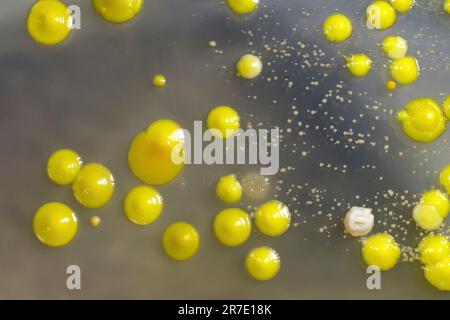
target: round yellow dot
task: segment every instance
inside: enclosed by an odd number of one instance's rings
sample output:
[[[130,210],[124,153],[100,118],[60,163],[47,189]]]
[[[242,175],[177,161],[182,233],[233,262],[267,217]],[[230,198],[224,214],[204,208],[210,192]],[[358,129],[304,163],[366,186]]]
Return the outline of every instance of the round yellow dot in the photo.
[[[384,39],[382,43],[382,48],[386,55],[390,58],[395,60],[396,59],[404,58],[408,50],[408,46],[407,41],[403,38],[399,36],[389,36],[385,38]]]
[[[390,73],[392,77],[397,82],[403,85],[407,85],[415,82],[419,75],[419,68],[417,60],[415,58],[408,56],[401,58],[397,59],[391,62],[390,67]]]
[[[33,221],[33,232],[39,240],[47,246],[56,247],[62,246],[68,243],[73,239],[77,232],[77,217],[73,210],[64,204],[55,202],[45,204],[39,208],[35,214]]]
[[[184,136],[184,132],[176,122],[166,119],[153,122],[148,128],[147,131],[139,133],[133,140],[129,150],[129,165],[134,175],[144,182],[153,185],[160,185],[170,182],[178,176],[183,168],[184,164],[184,154],[183,150]]]
[[[241,185],[237,179],[235,175],[231,174],[231,175],[224,176],[220,178],[216,186],[216,194],[218,198],[227,203],[232,203],[236,202],[240,200],[242,195],[242,189]]]
[[[128,192],[125,198],[124,203],[124,211],[129,220],[136,224],[141,225],[147,225],[155,221],[159,216],[163,208],[163,199],[159,192],[155,189],[149,186],[142,185],[134,188]]]
[[[443,218],[439,214],[435,207],[430,205],[417,204],[413,209],[412,213],[413,219],[418,226],[423,229],[429,231],[436,230],[441,226],[443,222]]]
[[[447,193],[450,194],[450,165],[447,165],[446,167],[442,169],[439,176],[439,180],[440,184],[444,187]]]
[[[90,223],[92,227],[96,227],[100,225],[101,221],[101,218],[98,216],[92,216],[90,219]]]
[[[214,108],[208,113],[207,120],[207,126],[213,135],[220,138],[228,138],[235,134],[239,130],[240,126],[240,119],[239,115],[236,110],[228,106],[219,106]]]
[[[339,13],[335,13],[326,18],[323,24],[323,33],[328,40],[332,42],[342,42],[349,38],[352,33],[352,24],[350,20],[344,15]]]
[[[73,193],[78,202],[84,206],[90,208],[97,208],[106,204],[111,198],[113,194],[115,186],[114,178],[108,168],[98,163],[89,163],[82,167],[73,184]]]
[[[263,66],[260,58],[254,55],[250,54],[246,54],[242,56],[241,56],[236,65],[236,69],[238,76],[239,76],[246,79],[253,79],[260,75],[262,71]]]
[[[443,7],[444,11],[448,14],[450,14],[450,0],[444,0],[443,3]]]
[[[256,226],[260,232],[264,234],[272,237],[279,236],[286,232],[290,224],[291,216],[288,207],[281,202],[277,200],[272,200],[265,203],[258,207],[255,213],[255,222]]]
[[[446,194],[439,190],[435,189],[430,189],[422,195],[422,197],[420,201],[420,204],[433,206],[441,217],[444,218],[448,215],[450,208],[450,203],[448,198]]]
[[[391,80],[387,82],[386,85],[386,89],[390,90],[391,91],[395,90],[396,86],[396,82]]]
[[[447,237],[440,235],[435,235],[431,234],[422,239],[422,240],[419,244],[418,250],[420,257],[421,262],[426,265],[430,265],[435,263],[441,260],[446,257],[450,254],[450,243]]]
[[[411,139],[422,142],[431,142],[438,138],[445,129],[446,123],[442,110],[438,103],[434,100],[430,98],[419,98],[410,101],[404,108],[397,113],[397,120],[401,122],[405,132]]]
[[[410,10],[414,5],[415,0],[390,0],[391,5],[395,8],[394,9],[401,13],[404,13]]]
[[[27,21],[27,29],[29,34],[32,39],[41,44],[48,45],[54,45],[59,43],[66,39],[70,32],[71,28],[71,18],[69,13],[65,4],[59,1],[51,0],[40,0],[33,5],[29,13]]]
[[[266,281],[271,279],[279,272],[280,266],[280,258],[277,252],[272,248],[263,246],[252,249],[247,255],[245,261],[245,265],[248,272],[254,279],[261,281]]]
[[[379,267],[381,271],[386,271],[392,269],[397,263],[400,256],[400,249],[396,242],[390,235],[383,233],[379,233],[372,236],[363,242],[362,253],[363,258],[365,262],[368,266],[374,265]]]
[[[81,158],[75,151],[67,149],[60,149],[52,154],[49,158],[47,162],[47,173],[49,178],[55,183],[61,185],[66,185],[72,183],[78,174],[82,165],[82,161]]]
[[[450,291],[450,257],[447,256],[436,263],[425,267],[424,270],[424,274],[427,281],[432,285],[440,290],[445,291]]]
[[[259,0],[227,0],[227,5],[231,11],[237,14],[248,14],[252,12],[257,9],[259,2]]]
[[[138,14],[142,7],[143,0],[93,0],[92,2],[95,9],[98,14],[105,20],[110,22],[119,23],[128,21],[134,18]]]
[[[165,76],[161,74],[158,74],[153,77],[153,85],[156,87],[162,87],[166,86],[166,80]]]
[[[221,211],[215,218],[214,223],[214,231],[217,238],[222,244],[229,246],[237,246],[243,243],[250,237],[251,231],[251,222],[249,217],[247,213],[240,209],[236,208],[230,208]]]
[[[448,121],[449,120],[450,122],[450,95],[448,95],[443,102],[443,106],[445,115],[446,115]]]
[[[176,260],[180,261],[189,259],[195,255],[198,250],[200,241],[199,236],[195,228],[191,225],[187,223],[183,222],[176,222],[167,227],[167,228],[164,232],[162,239],[162,244],[165,251],[168,256]]]
[[[347,67],[350,72],[354,75],[360,77],[367,75],[371,68],[372,62],[370,58],[367,55],[363,54],[354,54],[352,55],[344,58],[347,63]]]
[[[375,1],[371,4],[370,4],[366,10],[367,27],[370,29],[384,30],[390,27],[395,23],[396,19],[396,13],[394,9],[388,2],[384,1]]]

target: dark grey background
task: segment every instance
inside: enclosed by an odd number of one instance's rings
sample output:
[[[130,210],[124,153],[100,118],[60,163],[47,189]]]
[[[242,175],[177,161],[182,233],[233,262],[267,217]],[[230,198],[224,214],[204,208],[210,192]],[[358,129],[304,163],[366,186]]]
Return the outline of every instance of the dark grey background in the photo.
[[[425,283],[419,263],[401,263],[392,271],[382,274],[382,291],[370,291],[365,287],[366,276],[358,240],[343,237],[341,221],[349,205],[364,205],[374,208],[377,218],[376,231],[387,230],[393,222],[401,226],[410,218],[410,208],[400,204],[402,195],[408,200],[436,183],[437,173],[449,160],[448,131],[435,143],[425,145],[415,144],[406,139],[388,110],[398,110],[412,97],[429,96],[441,101],[449,91],[449,34],[450,18],[442,13],[441,1],[420,1],[412,11],[400,17],[394,27],[382,33],[364,29],[363,12],[370,1],[301,1],[297,0],[265,1],[257,12],[247,17],[234,17],[220,1],[194,0],[146,0],[141,14],[132,22],[119,25],[105,22],[96,15],[89,1],[69,1],[82,7],[82,29],[74,31],[62,45],[51,47],[38,46],[27,36],[24,20],[33,1],[0,1],[0,182],[0,298],[173,298],[177,299],[198,298],[283,298],[288,299],[311,298],[450,298]],[[132,137],[157,118],[169,117],[189,129],[194,120],[203,120],[208,110],[219,104],[232,105],[240,112],[244,126],[247,122],[267,128],[278,125],[283,131],[282,166],[295,168],[272,178],[272,195],[286,202],[294,213],[292,228],[281,238],[269,239],[255,232],[247,243],[237,248],[225,248],[215,240],[211,226],[214,216],[223,206],[214,198],[213,187],[216,179],[224,173],[235,172],[241,177],[255,167],[187,166],[176,181],[159,188],[165,199],[165,210],[157,222],[145,227],[134,226],[123,216],[121,204],[124,194],[140,182],[132,176],[127,164],[127,153]],[[116,176],[117,188],[112,202],[100,209],[89,210],[78,205],[72,197],[70,187],[60,187],[51,183],[45,173],[46,158],[55,150],[64,147],[73,148],[81,154],[85,162],[98,161],[109,167]],[[78,236],[66,247],[55,249],[45,247],[33,237],[31,223],[35,210],[47,201],[62,201],[72,207],[79,216]],[[403,87],[390,96],[383,87],[387,78],[386,59],[377,45],[385,35],[400,34],[408,40],[411,54],[418,58],[422,69],[420,78],[414,85]],[[160,239],[165,226],[176,220],[192,222],[201,234],[201,250],[191,261],[179,263],[169,260],[161,250]],[[266,283],[255,282],[244,273],[243,262],[246,252],[256,245],[272,245],[281,255],[282,267],[278,277]],[[354,25],[353,38],[342,44],[330,44],[323,39],[320,30],[323,19],[335,10],[348,14]],[[237,80],[233,71],[237,57],[254,50],[266,64],[261,77],[253,81]],[[374,68],[366,78],[356,80],[343,69],[341,55],[365,51],[374,59]],[[80,265],[82,272],[82,291],[66,290],[66,267],[71,264]],[[391,231],[401,245],[416,246],[421,234],[412,226],[407,227],[407,235],[397,227]],[[366,143],[346,148],[344,131],[351,129],[364,135]],[[168,86],[162,90],[151,87],[151,78],[156,72],[167,75]],[[338,94],[345,98],[344,103],[336,100],[334,91],[327,103],[321,103],[324,95],[341,81],[343,87]],[[89,217],[95,214],[103,219],[97,230],[89,226]],[[207,46],[210,40],[217,40],[220,55]],[[314,187],[321,191],[319,200],[315,202]],[[382,197],[390,189],[396,194],[392,197]],[[331,168],[319,167],[320,162],[332,164]],[[299,114],[292,115],[292,106],[296,104]],[[310,81],[319,81],[319,86],[309,86]],[[393,216],[389,215],[383,208],[392,208]],[[285,79],[292,80],[294,84],[290,89]],[[244,200],[243,206],[258,204]],[[331,139],[338,139],[343,142],[337,146]],[[334,171],[334,166],[348,169]]]

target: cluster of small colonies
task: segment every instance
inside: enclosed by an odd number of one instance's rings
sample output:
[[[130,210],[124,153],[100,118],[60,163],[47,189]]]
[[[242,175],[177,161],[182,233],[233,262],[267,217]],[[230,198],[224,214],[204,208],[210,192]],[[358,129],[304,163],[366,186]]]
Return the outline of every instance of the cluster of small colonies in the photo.
[[[404,85],[413,83],[417,80],[419,73],[418,63],[416,59],[405,55],[407,51],[407,41],[400,37],[390,36],[384,39],[382,46],[384,51],[392,61],[390,67],[390,72],[393,79],[399,83]],[[402,1],[398,0],[392,0],[390,4],[385,1],[376,1],[369,5],[366,11],[367,26],[371,29],[383,30],[392,26],[396,19],[396,10],[401,13],[409,11],[415,3],[411,0]],[[351,36],[353,28],[349,18],[340,13],[335,13],[326,18],[322,26],[323,33],[328,40],[332,42],[342,42],[346,40]],[[347,69],[355,76],[362,77],[368,74],[372,66],[372,60],[365,54],[354,54],[344,57]],[[394,90],[396,86],[395,81],[390,81],[387,85],[388,90]]]
[[[114,192],[115,186],[114,178],[109,169],[98,163],[90,163],[83,165],[81,158],[75,151],[67,149],[62,149],[53,153],[49,158],[47,162],[47,173],[50,180],[59,185],[65,185],[72,184],[73,195],[80,204],[88,208],[98,208],[105,205],[111,198]],[[37,238],[46,245],[54,247],[62,246],[68,243],[73,239],[77,232],[78,220],[76,215],[73,210],[63,203],[54,202],[45,204],[39,208],[35,214],[33,221],[33,230]],[[91,219],[91,223],[94,227],[101,222],[96,216]]]
[[[67,6],[62,2],[58,0],[38,0],[32,7],[29,13],[27,21],[27,29],[30,37],[38,43],[45,45],[55,45],[65,40],[69,35],[73,26],[73,21]],[[103,19],[110,22],[119,23],[128,21],[135,17],[142,8],[143,0],[93,0],[92,3],[95,10]]]
[[[129,150],[129,165],[135,176],[144,182],[151,185],[160,185],[170,182],[178,176],[183,168],[184,162],[184,132],[178,124],[171,120],[163,119],[151,123],[146,131],[140,133],[134,138]],[[124,211],[129,220],[138,225],[147,225],[155,221],[159,216],[163,208],[163,198],[155,188],[143,184],[129,191],[124,200]],[[252,229],[250,217],[246,212],[238,208],[228,208],[218,213],[214,220],[213,227],[217,239],[226,246],[236,246],[245,242],[250,236]],[[162,238],[162,246],[167,255],[175,260],[182,261],[192,258],[198,251],[200,244],[200,237],[194,226],[185,222],[175,222],[167,227]],[[287,207],[276,199],[262,204],[255,212],[255,225],[261,233],[273,237],[282,235],[289,227],[291,216]],[[280,257],[274,249],[267,247],[259,247],[250,251],[245,261],[245,266],[252,277],[259,280],[269,280],[277,274],[280,266]],[[228,106],[219,106],[212,109],[208,114],[206,120],[207,127],[211,134],[220,139],[227,139],[233,137],[240,128],[240,117],[236,110]],[[240,201],[243,193],[243,187],[234,174],[220,177],[215,189],[217,197],[226,203],[235,203]],[[244,183],[246,194],[254,194],[265,195],[266,187],[257,188],[254,176],[246,176]]]
[[[424,272],[425,279],[432,285],[441,290],[450,291],[450,248],[448,239],[442,235],[435,235],[432,233],[423,238],[418,247],[420,261],[425,265]],[[447,217],[450,210],[450,202],[448,196],[450,189],[450,164],[440,172],[440,182],[447,192],[445,193],[436,189],[430,189],[423,194],[418,204],[415,205],[412,211],[413,220],[416,222],[417,226],[427,231],[431,231],[439,229],[443,223],[443,219]],[[401,249],[392,236],[385,233],[379,233],[370,237],[363,241],[362,252],[363,259],[368,266],[376,266],[382,271],[386,271],[392,269],[397,263],[400,257]],[[354,207],[346,214],[344,221],[344,225],[347,232],[353,236],[357,237],[366,235],[372,230],[374,219],[370,209]]]
[[[227,246],[237,246],[247,241],[251,234],[252,228],[252,224],[249,214],[241,209],[237,208],[228,208],[219,212],[214,219],[214,233],[219,242]],[[280,236],[286,232],[289,227],[291,219],[291,215],[288,207],[278,200],[271,200],[259,206],[256,210],[254,216],[256,228],[263,234],[272,237]],[[255,279],[263,281],[271,279],[278,273],[280,266],[280,258],[277,252],[272,248],[264,246],[252,249],[248,254],[245,263],[246,268],[249,274]],[[228,175],[220,178],[216,185],[216,194],[219,199],[226,203],[234,203],[240,201],[242,194],[242,187],[235,175]]]

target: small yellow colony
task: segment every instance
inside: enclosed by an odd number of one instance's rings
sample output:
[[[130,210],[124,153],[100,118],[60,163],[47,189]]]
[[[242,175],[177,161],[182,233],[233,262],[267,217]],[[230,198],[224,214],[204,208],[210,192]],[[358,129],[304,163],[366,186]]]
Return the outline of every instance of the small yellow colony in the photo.
[[[384,233],[380,233],[370,237],[363,242],[362,253],[363,258],[365,262],[368,266],[374,265],[380,268],[380,270],[385,271],[392,269],[397,263],[400,256],[400,249],[396,242],[390,235]]]
[[[382,48],[386,55],[390,58],[395,60],[396,59],[404,58],[408,50],[408,46],[407,41],[403,38],[399,36],[389,36],[385,38],[384,39],[382,43]]]
[[[386,86],[386,90],[387,88],[390,92],[391,91],[395,90],[396,86],[396,82],[391,80],[390,80],[388,82],[387,80]]]
[[[32,39],[41,44],[48,45],[54,45],[59,43],[66,39],[70,32],[72,20],[65,4],[59,1],[53,0],[40,0],[33,5],[29,13],[27,21],[27,29],[29,34]]]
[[[92,2],[94,7],[96,11],[101,17],[107,21],[117,23],[125,22],[132,19],[138,14],[142,7],[143,0],[93,0]]]
[[[440,235],[429,234],[424,238],[422,240],[419,244],[418,250],[421,262],[426,265],[431,265],[441,260],[446,257],[450,254],[450,243],[447,237]]]
[[[449,120],[450,122],[450,95],[448,95],[443,102],[443,106],[445,115],[446,115],[448,121]]]
[[[98,216],[92,216],[89,221],[92,227],[97,227],[99,226],[101,222],[101,218]]]
[[[414,220],[419,227],[425,230],[429,231],[437,229],[442,225],[443,219],[447,216],[450,209],[450,203],[448,198],[446,194],[436,189],[431,189],[424,193],[419,203],[413,209],[412,215]]]
[[[443,7],[444,11],[448,14],[450,14],[450,0],[444,0],[443,3]]]
[[[136,224],[141,225],[147,225],[155,221],[159,216],[163,208],[163,199],[159,192],[155,189],[149,186],[142,185],[134,188],[126,195],[124,202],[124,211],[129,220]]]
[[[419,66],[417,60],[413,57],[407,56],[395,60],[391,62],[390,67],[390,73],[393,79],[397,82],[403,85],[407,85],[415,82],[419,75]]]
[[[258,230],[262,233],[269,236],[274,237],[279,236],[286,232],[289,227],[291,219],[291,215],[287,206],[281,202],[277,200],[272,200],[263,204],[256,209],[255,216],[255,223]]]
[[[225,209],[218,213],[214,221],[214,232],[218,240],[223,244],[227,246],[237,246],[243,243],[250,237],[251,231],[251,221],[248,214],[242,210],[237,208],[228,208],[230,209]]]
[[[184,167],[184,154],[183,150],[184,136],[184,132],[176,122],[166,119],[161,119],[150,124],[146,131],[139,133],[133,140],[129,150],[128,159],[130,167],[135,176],[144,182],[149,184],[156,185],[164,184],[176,178]]]
[[[228,138],[232,136],[239,130],[240,126],[240,119],[239,115],[236,110],[228,106],[219,106],[214,108],[208,113],[207,118],[207,126],[213,135],[220,138]]]
[[[189,259],[195,255],[199,248],[200,238],[196,229],[190,224],[183,222],[177,222],[168,226],[164,232],[162,239],[163,248],[168,256],[175,260],[181,261]]]
[[[224,176],[220,178],[216,186],[216,194],[219,199],[226,203],[232,203],[236,202],[240,200],[242,195],[242,189],[241,185],[234,174]]]
[[[442,169],[440,173],[439,180],[440,184],[444,187],[447,193],[450,194],[450,165],[447,165],[446,167]]]
[[[227,5],[232,12],[243,15],[244,14],[248,14],[252,12],[257,9],[259,2],[259,0],[227,0]]]
[[[411,9],[414,5],[415,0],[390,0],[391,5],[395,8],[394,9],[401,13],[405,13]]]
[[[396,13],[394,9],[388,2],[384,1],[375,1],[371,4],[370,4],[366,10],[367,27],[370,29],[384,30],[390,27],[395,23],[396,19]]]
[[[55,202],[45,204],[38,209],[34,216],[33,223],[33,232],[39,240],[47,246],[56,247],[62,246],[68,243],[73,239],[77,232],[77,225],[78,227],[77,217],[73,210],[64,204]]]
[[[273,248],[263,246],[252,249],[248,254],[245,260],[245,265],[248,272],[254,279],[261,281],[266,281],[272,279],[278,272],[280,268],[280,258],[277,252]]]
[[[352,24],[349,18],[344,15],[339,13],[335,13],[326,18],[323,24],[323,33],[328,40],[332,42],[342,42],[349,38],[352,33]]]
[[[354,75],[360,77],[367,75],[371,68],[372,62],[370,58],[367,55],[363,54],[354,54],[352,55],[344,58],[347,63],[347,67],[350,72]]]
[[[167,81],[164,75],[160,74],[158,74],[153,77],[153,81],[152,81],[154,86],[157,87],[162,87],[166,86]]]
[[[61,185],[66,185],[72,183],[75,179],[81,169],[82,163],[81,157],[74,151],[69,149],[60,149],[53,153],[49,158],[47,162],[47,173],[49,178],[55,183]]]
[[[90,208],[97,208],[106,204],[114,194],[115,184],[114,178],[109,169],[98,163],[89,163],[82,167],[79,173],[72,184],[73,193],[78,202],[84,206]]]
[[[404,108],[397,113],[397,120],[401,122],[405,132],[412,140],[423,142],[431,142],[438,138],[445,129],[446,123],[444,115],[440,106],[434,99],[428,98],[419,98],[410,101]]]
[[[255,78],[261,74],[263,66],[262,62],[260,58],[252,54],[246,54],[242,56],[241,56],[236,65],[236,70],[239,77],[250,80]]]

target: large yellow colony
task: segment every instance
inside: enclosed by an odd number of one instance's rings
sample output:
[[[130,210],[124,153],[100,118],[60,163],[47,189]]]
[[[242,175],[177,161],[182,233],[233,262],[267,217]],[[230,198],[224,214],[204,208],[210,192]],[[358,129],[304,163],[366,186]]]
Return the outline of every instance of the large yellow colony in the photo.
[[[388,2],[384,1],[375,1],[369,5],[366,10],[366,19],[367,27],[370,29],[384,30],[389,28],[395,23],[396,19],[396,13],[394,9]]]
[[[410,101],[404,108],[397,113],[397,120],[401,122],[405,133],[412,139],[421,142],[431,142],[438,138],[446,128],[446,121],[442,109],[434,99],[428,98],[419,98]]]
[[[27,21],[27,30],[31,38],[40,44],[49,45],[55,45],[65,40],[70,33],[72,25],[71,26],[72,21],[66,5],[60,1],[52,0],[40,0],[33,5],[29,13]]]
[[[146,131],[140,133],[134,138],[129,150],[128,159],[130,167],[135,176],[144,182],[153,185],[161,185],[170,182],[178,176],[183,168],[184,164],[184,133],[180,126],[174,121],[166,119],[161,119],[150,124]]]
[[[43,243],[48,246],[55,247],[59,247],[67,244],[75,237],[78,227],[78,220],[74,211],[64,204],[57,202],[53,202],[42,205],[37,211],[34,216],[32,225],[33,227],[33,231],[37,238]]]
[[[214,136],[225,139],[230,137],[236,134],[240,127],[240,117],[236,110],[228,106],[219,106],[214,108],[208,113],[207,118],[207,126],[210,131]]]
[[[343,42],[351,36],[353,28],[352,29],[352,24],[349,18],[344,15],[339,13],[335,13],[326,18],[323,24],[323,30],[322,28],[323,33],[328,40],[332,42]]]
[[[96,11],[101,17],[107,21],[116,23],[120,23],[128,21],[132,19],[142,10],[143,0],[92,0],[93,5]]]
[[[352,55],[344,58],[347,63],[347,67],[350,72],[354,75],[358,77],[361,77],[367,75],[371,69],[372,63],[371,59],[366,55],[364,54],[354,54]]]
[[[399,259],[400,255],[400,249],[398,245],[395,241],[390,235],[384,233],[380,233],[370,237],[363,242],[362,253],[363,258],[365,262],[368,266],[376,266],[382,271],[386,271],[392,269],[397,263]]]

